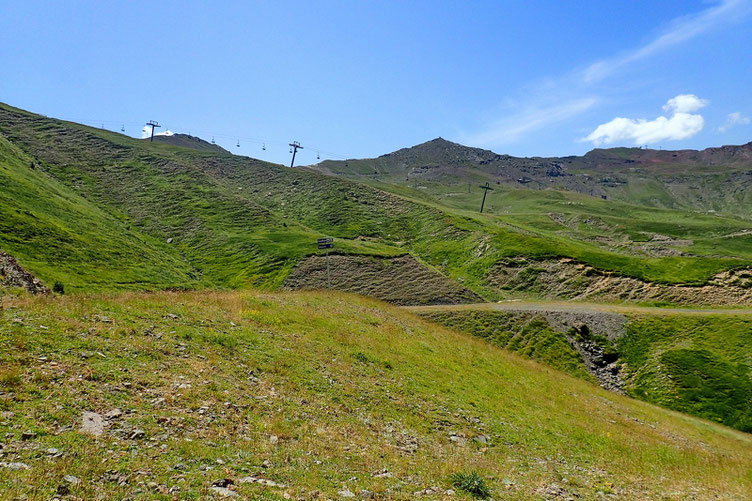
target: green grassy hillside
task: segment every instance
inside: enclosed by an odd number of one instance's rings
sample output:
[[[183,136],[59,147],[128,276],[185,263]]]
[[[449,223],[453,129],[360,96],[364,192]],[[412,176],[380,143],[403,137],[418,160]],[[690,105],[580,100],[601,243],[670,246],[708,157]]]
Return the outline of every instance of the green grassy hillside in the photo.
[[[496,345],[538,361],[557,369],[592,382],[596,382],[594,377],[588,372],[579,353],[572,347],[563,333],[555,329],[542,317],[533,313],[518,313],[483,311],[421,311],[420,316],[454,329],[474,335]]]
[[[72,290],[180,287],[278,287],[296,264],[316,251],[314,241],[324,235],[334,236],[340,253],[393,256],[410,253],[422,262],[490,300],[505,297],[505,291],[489,284],[491,269],[503,258],[547,259],[566,255],[596,268],[649,281],[702,284],[720,271],[752,265],[749,224],[741,220],[615,203],[573,193],[529,190],[493,193],[487,202],[492,213],[480,215],[473,209],[478,194],[449,196],[436,191],[382,185],[372,186],[220,152],[190,150],[173,145],[145,142],[110,132],[39,116],[0,104],[0,133],[3,137],[3,176],[25,194],[19,198],[1,185],[0,212],[11,215],[5,221],[7,230],[0,234],[0,246],[45,282],[62,281]],[[60,212],[41,196],[48,190],[67,202],[75,217]],[[67,234],[51,231],[49,227],[66,228]]]
[[[43,171],[39,163],[0,135],[0,234],[0,247],[10,253],[51,285],[57,280],[71,286],[85,286],[89,288],[135,287],[142,288],[191,287],[199,283],[198,278],[189,264],[173,255],[164,243],[135,229],[128,218],[103,209],[99,205],[70,189]]]
[[[537,157],[520,158],[466,146],[439,138],[370,159],[352,159],[345,161],[325,161],[310,167],[315,170],[363,182],[374,182],[449,192],[453,195],[466,194],[468,186],[478,192],[477,185],[488,182],[493,186],[502,186],[508,189],[523,188],[527,191],[551,189],[562,190],[657,208],[671,208],[708,213],[720,212],[728,216],[752,220],[752,142],[743,145],[708,148],[702,151],[684,150],[676,151],[635,148],[595,149],[582,156],[545,158]]]
[[[627,368],[629,393],[639,398],[680,411],[711,419],[752,433],[752,348],[749,343],[752,330],[752,318],[748,316],[711,316],[673,315],[647,316],[641,315],[633,318],[627,325],[627,335],[616,342],[616,349]]]
[[[459,334],[382,303],[337,293],[264,293],[247,291],[137,294],[6,299],[0,318],[0,498],[49,499],[59,492],[82,498],[204,499],[216,494],[211,484],[225,485],[248,499],[333,499],[367,490],[377,499],[445,498],[447,488],[456,490],[455,499],[469,499],[471,495],[455,486],[456,475],[477,476],[495,499],[526,499],[558,497],[640,499],[744,499],[752,496],[752,443],[749,435],[601,390],[589,383],[526,360],[467,335]],[[80,432],[85,412],[94,412],[104,420],[88,415],[93,435]]]
[[[588,335],[585,340],[569,331],[570,338],[596,344],[617,364],[626,394],[671,409],[710,419],[747,432],[752,432],[752,315],[745,313],[688,312],[684,313],[662,312],[659,308],[650,313],[624,313],[624,332],[612,332],[610,341],[604,334]],[[425,310],[418,312],[426,318],[484,339],[578,377],[593,381],[584,360],[562,328],[552,326],[543,313],[528,311],[494,311],[488,307],[476,309],[441,309]],[[575,324],[581,325],[599,321],[596,314],[576,320]]]
[[[313,197],[315,180],[309,180],[303,195],[310,200],[304,206],[323,205],[297,221],[278,209],[287,201],[294,202],[298,174],[271,164],[209,153],[196,152],[168,145],[146,143],[116,134],[47,119],[3,107],[1,131],[15,144],[3,139],[3,172],[8,181],[0,209],[9,215],[6,230],[0,236],[0,245],[45,281],[60,280],[75,289],[134,287],[149,288],[151,283],[166,287],[199,286],[241,287],[251,285],[277,286],[298,259],[315,252],[315,242],[323,230],[331,230],[338,238],[338,251],[384,255],[405,253],[377,242],[357,241],[351,239],[363,226],[378,227],[385,216],[359,207],[342,213],[343,221],[324,221],[333,211],[327,205],[326,193],[352,183],[329,183],[320,187],[321,201]],[[75,216],[66,216],[45,200],[45,190],[50,190],[76,209]],[[36,222],[45,212],[52,225],[76,224],[66,237],[39,227]],[[127,245],[119,242],[130,237],[143,239],[147,244],[132,244],[139,259],[121,259],[120,253],[127,253]],[[109,269],[105,274],[93,266],[91,255],[96,253]],[[275,201],[269,200],[254,183],[275,194]],[[73,237],[76,242],[61,251],[55,249]],[[183,276],[171,274],[170,265],[183,270]],[[277,194],[288,189],[292,195],[280,200]],[[37,240],[31,240],[25,232],[38,232]],[[239,180],[229,171],[243,170]],[[149,254],[148,243],[161,255]],[[394,217],[392,228],[401,222]],[[364,189],[374,197],[374,189]],[[358,211],[369,216],[358,218]]]

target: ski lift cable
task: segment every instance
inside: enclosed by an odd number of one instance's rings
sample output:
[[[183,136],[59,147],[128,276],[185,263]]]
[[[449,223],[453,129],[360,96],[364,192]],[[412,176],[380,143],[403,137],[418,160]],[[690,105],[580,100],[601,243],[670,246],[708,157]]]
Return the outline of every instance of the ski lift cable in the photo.
[[[263,138],[219,133],[215,133],[205,130],[191,129],[191,132],[200,133],[214,138],[214,144],[216,144],[216,138],[227,139],[235,139],[238,148],[241,141],[253,144],[258,144],[262,146],[262,150],[266,151],[268,145],[288,146],[288,142],[276,141]],[[134,126],[139,127],[143,125],[143,121],[104,120],[49,117],[59,120],[77,123],[93,127],[100,128],[104,124],[111,125],[112,130],[116,129],[125,132],[123,129]],[[337,159],[346,160],[350,157],[334,152],[330,151],[308,144],[308,152],[312,153],[316,152],[317,159],[320,159],[321,155]]]

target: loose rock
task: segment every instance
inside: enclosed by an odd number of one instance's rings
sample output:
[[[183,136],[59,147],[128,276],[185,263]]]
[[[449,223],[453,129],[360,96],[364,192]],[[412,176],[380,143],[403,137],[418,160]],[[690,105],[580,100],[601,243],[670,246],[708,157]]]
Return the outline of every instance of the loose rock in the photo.
[[[36,438],[37,437],[37,433],[30,431],[24,431],[21,436],[21,440],[32,440]]]
[[[99,413],[86,411],[82,417],[82,424],[79,430],[80,432],[94,436],[101,436],[104,431],[104,422],[102,417]]]
[[[27,464],[19,462],[0,462],[0,467],[8,468],[8,469],[16,471],[25,470],[29,469],[30,468]]]
[[[109,421],[114,420],[122,416],[122,412],[119,408],[115,408],[107,412],[104,416],[104,418]]]
[[[145,431],[140,429],[134,429],[129,436],[129,438],[134,440],[137,439],[141,439],[145,437]]]
[[[81,483],[82,481],[81,479],[72,475],[65,475],[63,478],[64,481],[72,485],[77,485]]]
[[[223,497],[239,497],[238,493],[230,489],[223,487],[212,486],[211,489],[214,492]]]

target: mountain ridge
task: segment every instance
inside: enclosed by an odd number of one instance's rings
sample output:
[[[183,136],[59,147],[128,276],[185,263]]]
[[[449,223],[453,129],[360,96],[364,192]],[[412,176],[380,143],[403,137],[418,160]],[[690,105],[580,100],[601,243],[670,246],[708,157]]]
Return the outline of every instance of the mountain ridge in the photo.
[[[429,193],[442,190],[439,186],[456,188],[470,184],[486,183],[536,190],[557,189],[580,193],[599,198],[616,200],[648,206],[731,214],[752,220],[752,143],[707,148],[703,150],[661,150],[634,148],[594,149],[581,156],[547,157],[514,157],[437,138],[414,146],[397,150],[374,158],[342,161],[328,160],[307,168],[327,174],[361,181],[400,186],[426,186]]]

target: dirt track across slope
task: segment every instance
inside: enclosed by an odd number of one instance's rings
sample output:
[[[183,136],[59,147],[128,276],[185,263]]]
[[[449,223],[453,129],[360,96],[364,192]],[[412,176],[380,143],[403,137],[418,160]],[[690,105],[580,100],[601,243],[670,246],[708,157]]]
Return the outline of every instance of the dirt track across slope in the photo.
[[[752,308],[671,308],[599,303],[586,303],[558,301],[503,301],[505,302],[449,305],[407,306],[406,308],[418,312],[422,310],[442,309],[481,310],[515,311],[562,312],[589,313],[640,314],[651,314],[655,315],[668,314],[709,315],[752,315]]]

